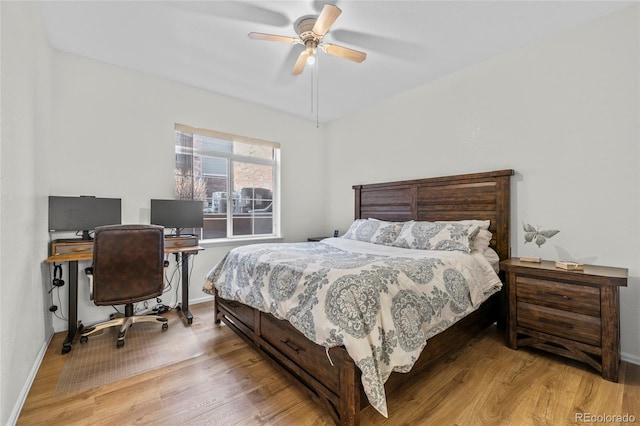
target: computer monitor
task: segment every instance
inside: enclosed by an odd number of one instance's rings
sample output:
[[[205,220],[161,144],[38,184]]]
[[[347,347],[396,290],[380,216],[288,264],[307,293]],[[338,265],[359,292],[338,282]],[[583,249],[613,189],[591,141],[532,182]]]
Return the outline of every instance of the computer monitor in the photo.
[[[175,229],[175,235],[179,237],[181,229],[188,228],[203,228],[203,201],[197,200],[173,200],[151,199],[150,220],[151,224],[164,226],[166,228],[171,228]]]
[[[48,228],[50,232],[63,232],[67,231],[82,232],[82,239],[87,240],[91,239],[90,232],[99,226],[121,224],[121,199],[117,198],[99,198],[92,196],[49,196],[49,226]]]

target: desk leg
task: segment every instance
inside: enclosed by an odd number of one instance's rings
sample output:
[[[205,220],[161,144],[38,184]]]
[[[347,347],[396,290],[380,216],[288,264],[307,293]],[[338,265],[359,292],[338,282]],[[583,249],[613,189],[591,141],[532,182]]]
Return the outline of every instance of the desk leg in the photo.
[[[189,267],[188,263],[189,255],[188,253],[182,253],[182,303],[181,308],[188,325],[192,325],[193,317],[189,309]]]
[[[69,305],[68,314],[68,332],[62,347],[62,354],[65,354],[71,351],[71,347],[77,331],[77,305],[78,273],[78,261],[69,261],[68,264],[69,272],[68,295],[68,301]]]

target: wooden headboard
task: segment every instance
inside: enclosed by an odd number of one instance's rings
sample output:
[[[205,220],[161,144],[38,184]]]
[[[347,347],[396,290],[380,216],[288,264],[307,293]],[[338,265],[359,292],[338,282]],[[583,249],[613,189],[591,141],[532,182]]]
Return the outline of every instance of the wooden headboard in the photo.
[[[510,176],[514,175],[514,170],[509,169],[496,171],[373,184],[355,185],[355,218],[374,218],[391,221],[422,220],[426,221],[474,219],[483,220],[490,220],[490,230],[493,234],[491,246],[498,254],[501,260],[507,259],[509,255],[510,205]]]

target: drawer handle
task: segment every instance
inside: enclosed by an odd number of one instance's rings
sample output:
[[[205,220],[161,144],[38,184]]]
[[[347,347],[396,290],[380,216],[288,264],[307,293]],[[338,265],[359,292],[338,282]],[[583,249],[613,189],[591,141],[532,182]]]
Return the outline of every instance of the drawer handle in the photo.
[[[280,339],[281,342],[297,353],[301,350],[300,348],[293,344],[287,339]]]
[[[75,247],[70,250],[75,253],[82,252],[90,251],[91,249],[90,247],[86,247],[78,248],[80,247]]]
[[[550,319],[543,317],[538,319],[540,322],[549,324],[572,330],[574,328],[573,324],[560,322]]]
[[[548,293],[543,293],[545,296],[554,297],[557,299],[571,300],[572,299],[568,296],[564,294]]]

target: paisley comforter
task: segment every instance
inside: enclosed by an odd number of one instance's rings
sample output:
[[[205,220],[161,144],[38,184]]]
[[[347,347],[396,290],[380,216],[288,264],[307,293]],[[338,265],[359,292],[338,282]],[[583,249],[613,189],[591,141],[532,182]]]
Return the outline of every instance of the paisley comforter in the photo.
[[[387,412],[384,384],[392,371],[408,372],[418,358],[428,339],[475,310],[488,297],[500,289],[501,283],[493,268],[481,254],[446,251],[411,250],[339,238],[330,238],[320,242],[249,245],[233,249],[208,274],[203,291],[213,294],[214,285],[222,298],[240,302],[288,321],[312,341],[327,348],[342,344],[362,372],[362,383],[369,402],[386,418]]]

